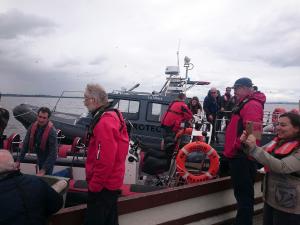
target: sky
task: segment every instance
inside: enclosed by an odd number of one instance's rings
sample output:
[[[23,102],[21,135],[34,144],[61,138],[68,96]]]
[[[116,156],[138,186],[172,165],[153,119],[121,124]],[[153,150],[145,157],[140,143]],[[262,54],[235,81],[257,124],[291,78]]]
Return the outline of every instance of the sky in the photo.
[[[177,66],[177,53],[178,51],[181,74],[185,75],[183,64],[183,56],[188,56],[194,66],[188,75],[191,80],[207,81],[212,82],[207,86],[196,87],[187,92],[190,96],[197,95],[202,101],[210,87],[217,87],[223,94],[226,86],[232,86],[235,80],[241,77],[249,77],[267,97],[267,102],[281,101],[298,102],[300,98],[300,0],[170,0],[113,0],[109,1],[99,0],[0,0],[0,92],[5,93],[42,94],[58,95],[63,91],[83,91],[87,83],[99,83],[109,92],[114,90],[127,89],[139,82],[140,84],[136,91],[159,91],[166,79],[165,70],[166,66]]]

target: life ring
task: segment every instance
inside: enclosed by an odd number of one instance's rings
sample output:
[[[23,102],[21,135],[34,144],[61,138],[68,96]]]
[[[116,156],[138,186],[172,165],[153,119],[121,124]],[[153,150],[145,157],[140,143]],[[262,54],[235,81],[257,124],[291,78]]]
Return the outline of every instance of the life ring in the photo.
[[[182,148],[179,151],[176,158],[176,165],[177,171],[181,177],[188,181],[188,183],[193,183],[205,181],[211,179],[216,176],[219,169],[219,156],[216,151],[216,150],[206,143],[197,141],[198,142],[192,142],[186,145]],[[195,175],[188,172],[185,166],[186,159],[188,154],[195,151],[200,151],[204,153],[208,156],[210,161],[210,165],[208,171],[198,175]]]

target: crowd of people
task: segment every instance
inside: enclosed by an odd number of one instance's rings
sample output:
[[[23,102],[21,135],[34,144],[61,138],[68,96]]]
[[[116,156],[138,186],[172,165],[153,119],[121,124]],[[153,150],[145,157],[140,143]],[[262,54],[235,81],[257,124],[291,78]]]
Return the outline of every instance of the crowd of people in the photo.
[[[237,213],[234,225],[251,225],[254,211],[254,183],[258,162],[264,166],[266,173],[264,181],[263,192],[265,202],[264,209],[264,225],[295,224],[300,224],[300,133],[300,113],[295,111],[287,112],[280,107],[273,111],[271,132],[276,132],[276,138],[266,145],[260,147],[263,118],[263,113],[266,96],[253,85],[252,80],[245,76],[235,81],[232,88],[227,86],[223,95],[214,87],[210,88],[202,106],[198,97],[194,96],[188,102],[185,94],[181,92],[169,106],[161,120],[162,134],[162,143],[161,148],[171,156],[174,151],[167,146],[173,145],[176,133],[182,128],[182,124],[192,126],[193,115],[205,115],[207,121],[213,125],[212,144],[219,141],[215,131],[221,128],[220,120],[225,119],[226,132],[225,136],[224,155],[228,161],[233,190],[237,203]],[[89,225],[112,224],[118,224],[118,214],[117,203],[125,172],[125,162],[128,151],[129,141],[126,125],[121,112],[110,105],[106,91],[99,84],[87,84],[84,94],[84,104],[92,116],[92,121],[89,127],[87,138],[88,146],[86,164],[86,179],[88,186],[87,213],[84,224]],[[56,129],[50,120],[51,112],[48,107],[42,107],[38,110],[36,121],[28,128],[20,154],[15,163],[10,151],[0,150],[0,202],[6,202],[15,201],[10,205],[0,205],[1,212],[8,212],[0,215],[0,224],[25,224],[21,221],[27,221],[31,224],[45,224],[48,216],[58,211],[62,206],[62,197],[52,188],[36,176],[25,175],[20,172],[20,166],[27,152],[35,152],[37,156],[37,165],[36,170],[37,176],[51,175],[56,161],[57,153],[57,146]],[[1,137],[10,117],[8,111],[0,108],[0,131]],[[21,212],[23,216],[14,216]],[[234,96],[230,93],[233,87]]]

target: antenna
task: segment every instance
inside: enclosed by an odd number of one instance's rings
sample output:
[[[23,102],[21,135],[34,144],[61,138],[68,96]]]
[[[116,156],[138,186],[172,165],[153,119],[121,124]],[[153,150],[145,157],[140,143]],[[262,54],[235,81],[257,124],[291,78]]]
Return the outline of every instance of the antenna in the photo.
[[[178,70],[180,68],[179,65],[179,53],[181,41],[181,39],[179,39],[178,42],[177,55],[177,62]]]

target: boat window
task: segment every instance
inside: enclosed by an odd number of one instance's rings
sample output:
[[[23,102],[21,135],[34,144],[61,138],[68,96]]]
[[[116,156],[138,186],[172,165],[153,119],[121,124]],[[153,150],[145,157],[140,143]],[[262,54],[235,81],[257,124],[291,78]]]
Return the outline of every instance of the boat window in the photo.
[[[168,105],[161,104],[155,103],[149,103],[148,105],[147,116],[147,120],[150,121],[160,122],[162,116],[167,109]]]
[[[139,101],[125,100],[119,100],[119,101],[114,107],[119,109],[123,114],[125,118],[130,119],[138,119],[139,105],[140,105]]]

